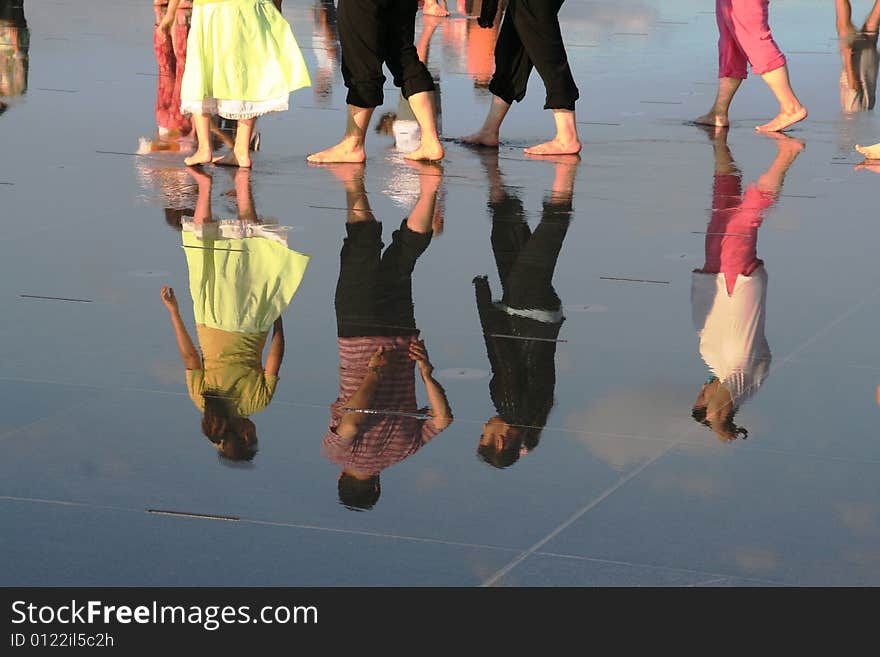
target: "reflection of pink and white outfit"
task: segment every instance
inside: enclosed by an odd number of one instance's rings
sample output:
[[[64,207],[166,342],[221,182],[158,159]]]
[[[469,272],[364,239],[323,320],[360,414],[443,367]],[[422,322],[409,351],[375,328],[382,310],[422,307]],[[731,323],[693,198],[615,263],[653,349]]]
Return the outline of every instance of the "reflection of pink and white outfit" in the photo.
[[[716,16],[719,32],[719,77],[726,77],[742,79],[747,78],[747,63],[751,64],[753,73],[762,75],[786,64],[786,59],[773,39],[768,22],[768,12],[769,0],[716,0]]]
[[[757,234],[766,210],[776,201],[776,194],[761,191],[753,185],[742,195],[739,175],[715,175],[712,216],[706,235],[706,261],[703,269],[694,271],[692,283],[692,301],[693,319],[700,337],[700,353],[710,370],[729,391],[735,406],[755,392],[768,376],[771,354],[764,332],[767,279],[767,273],[756,252]]]

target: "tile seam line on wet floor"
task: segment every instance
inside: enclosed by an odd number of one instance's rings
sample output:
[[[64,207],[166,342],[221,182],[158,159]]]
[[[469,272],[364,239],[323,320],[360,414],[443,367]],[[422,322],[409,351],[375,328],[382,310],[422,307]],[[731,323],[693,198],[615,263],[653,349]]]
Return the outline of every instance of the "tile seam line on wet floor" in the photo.
[[[543,538],[522,552],[513,560],[494,573],[480,584],[481,587],[492,587],[501,579],[511,572],[524,561],[535,554],[544,546],[619,489],[665,455],[675,447],[677,442],[672,444],[638,467],[632,470],[591,500],[583,507],[570,516]]]
[[[678,439],[656,455],[624,476],[560,524],[545,537],[523,552],[483,582],[481,587],[491,587],[564,531],[591,510],[600,504],[623,486],[673,450],[687,439],[685,438],[695,430],[689,429]],[[876,297],[880,295],[880,288],[875,294],[862,300],[818,330],[814,335],[808,338],[783,358],[776,367],[771,368],[768,375],[777,371],[796,355],[843,321],[851,316]]]
[[[140,508],[94,504],[94,503],[10,495],[0,495],[0,501],[76,507],[85,509],[108,510],[137,514],[146,514],[184,519],[228,522],[232,521],[242,524],[277,527],[329,533],[344,534],[413,542],[437,544],[449,546],[515,553],[519,552],[521,548],[455,541],[426,537],[422,537],[361,530],[329,527],[299,523],[253,519],[239,516],[228,516],[220,514],[209,514],[190,511],[180,511],[169,509]]]
[[[419,543],[425,543],[501,552],[519,552],[520,548],[502,546],[387,533],[362,530],[327,527],[309,524],[253,519],[244,517],[192,512],[116,506],[74,501],[20,496],[0,495],[0,501],[6,501],[71,507],[138,514],[143,513],[197,520],[222,521],[229,521],[233,520],[237,523],[331,533],[362,536]],[[724,579],[734,577],[738,579],[760,583],[781,585],[785,582],[746,577],[738,575],[637,562],[607,559],[580,555],[538,551],[533,555],[562,559],[602,563],[664,571],[686,573]]]
[[[540,556],[563,559],[636,567],[643,567],[651,569],[706,576],[716,579],[725,579],[734,578],[758,583],[774,585],[784,585],[785,582],[717,572],[643,563],[567,554],[539,551],[533,556]]]

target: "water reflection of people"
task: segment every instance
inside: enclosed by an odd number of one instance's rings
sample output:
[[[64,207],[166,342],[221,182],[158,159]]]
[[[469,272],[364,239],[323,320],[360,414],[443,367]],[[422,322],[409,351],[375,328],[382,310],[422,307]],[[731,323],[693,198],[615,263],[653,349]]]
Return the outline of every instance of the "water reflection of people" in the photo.
[[[288,249],[284,234],[261,223],[254,209],[248,170],[240,168],[234,177],[239,211],[238,220],[216,221],[211,210],[212,177],[194,168],[191,172],[198,185],[198,199],[193,220],[183,224],[182,239],[187,261],[200,354],[184,326],[173,289],[162,287],[162,299],[168,309],[186,372],[186,384],[193,403],[203,412],[202,429],[223,457],[232,460],[252,460],[257,450],[256,429],[249,417],[267,407],[275,393],[285,345],[281,314],[291,301],[302,279],[309,257]],[[271,328],[272,333],[264,366],[262,356]]]
[[[875,104],[879,59],[877,45],[880,22],[880,0],[875,1],[861,28],[857,29],[852,21],[852,8],[849,0],[836,0],[836,23],[842,62],[842,69],[839,86],[842,111],[846,113],[854,113],[873,109]]]
[[[339,501],[351,509],[370,510],[380,498],[380,472],[412,455],[452,423],[452,415],[444,389],[433,377],[433,368],[415,322],[411,277],[417,261],[431,243],[435,201],[441,180],[439,167],[422,165],[420,196],[408,216],[392,235],[391,244],[383,252],[382,225],[374,216],[364,190],[363,165],[350,165],[332,170],[345,184],[347,203],[346,234],[340,257],[340,271],[335,297],[340,364],[338,397],[330,407],[330,425],[322,447],[323,454],[342,469],[338,479]],[[420,409],[416,398],[415,369],[416,364],[430,404]]]
[[[773,134],[777,147],[776,157],[765,173],[743,191],[741,172],[737,169],[727,142],[727,129],[707,128],[713,142],[715,162],[712,210],[705,241],[705,262],[701,269],[694,270],[692,282],[692,306],[694,323],[700,337],[700,354],[710,371],[710,376],[701,388],[691,412],[695,420],[712,429],[720,441],[729,442],[748,435],[747,429],[735,424],[734,417],[741,405],[759,389],[769,373],[771,354],[764,330],[768,276],[763,261],[756,256],[758,231],[767,211],[777,200],[787,171],[804,147],[802,142],[780,134]]]
[[[502,287],[501,299],[494,302],[487,276],[474,278],[477,306],[492,372],[490,394],[497,413],[484,424],[477,454],[486,462],[498,468],[508,467],[537,446],[553,405],[556,378],[555,361],[557,339],[564,320],[561,301],[552,284],[555,267],[570,223],[577,157],[559,161],[551,195],[544,201],[541,221],[533,231],[529,227],[522,203],[512,190],[504,186],[498,166],[497,154],[483,158],[491,181],[489,206],[492,217],[491,243]]]
[[[29,47],[30,35],[24,12],[23,0],[1,0],[0,5],[0,116],[8,109],[8,103],[3,100],[24,95],[27,91],[29,64]]]

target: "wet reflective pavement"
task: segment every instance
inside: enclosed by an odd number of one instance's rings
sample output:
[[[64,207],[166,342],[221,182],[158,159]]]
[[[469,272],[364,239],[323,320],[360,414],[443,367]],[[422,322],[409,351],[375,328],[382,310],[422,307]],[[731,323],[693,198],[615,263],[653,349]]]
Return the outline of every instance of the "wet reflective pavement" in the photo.
[[[417,26],[442,89],[443,166],[405,164],[392,136],[370,131],[367,166],[309,166],[304,155],[330,144],[343,125],[344,98],[330,2],[289,0],[283,5],[312,72],[314,87],[293,94],[290,111],[259,119],[260,142],[251,173],[213,166],[191,173],[182,164],[186,120],[174,114],[175,44],[153,43],[154,10],[148,2],[24,0],[27,36],[5,50],[0,141],[1,398],[0,547],[3,585],[875,585],[880,583],[880,444],[877,440],[880,298],[869,261],[879,237],[874,176],[851,147],[880,141],[880,121],[843,85],[833,6],[812,0],[770,3],[774,34],[789,58],[794,86],[811,115],[784,137],[752,132],[777,109],[765,85],[751,78],[736,97],[729,135],[686,124],[713,101],[716,68],[714,11],[699,2],[567,2],[560,16],[578,86],[582,160],[542,161],[523,157],[522,148],[545,138],[552,126],[537,76],[525,101],[510,112],[498,153],[470,149],[453,140],[476,129],[488,103],[491,40],[461,12]],[[201,430],[206,390],[233,411]],[[159,290],[173,287],[185,333],[178,332]],[[753,263],[747,276],[694,272],[744,261]],[[379,114],[401,110],[390,82]],[[174,336],[190,335],[199,363],[183,366],[192,355]],[[251,461],[220,458],[216,444],[235,457],[259,449]]]

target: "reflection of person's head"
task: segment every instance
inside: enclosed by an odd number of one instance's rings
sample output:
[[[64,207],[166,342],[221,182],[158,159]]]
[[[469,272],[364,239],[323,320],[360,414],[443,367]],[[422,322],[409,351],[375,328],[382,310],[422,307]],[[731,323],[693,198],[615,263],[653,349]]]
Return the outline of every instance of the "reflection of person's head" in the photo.
[[[477,453],[482,461],[499,469],[507,468],[517,462],[524,453],[531,452],[539,443],[542,428],[534,427],[514,426],[509,423],[499,416],[495,416],[484,424],[477,449]]]
[[[378,501],[381,493],[380,478],[378,474],[370,475],[359,475],[346,471],[342,471],[338,479],[338,494],[340,503],[353,510],[363,511],[372,509]]]
[[[203,394],[204,404],[204,412],[202,420],[202,430],[204,434],[214,444],[221,456],[232,461],[251,461],[257,453],[257,437],[254,423],[247,418],[237,417],[233,414],[228,400],[215,391],[208,391]]]
[[[741,437],[745,440],[748,436],[748,429],[735,424],[734,418],[738,409],[734,403],[728,390],[716,379],[712,379],[703,386],[692,409],[692,416],[695,421],[711,429],[721,442],[731,442]]]

